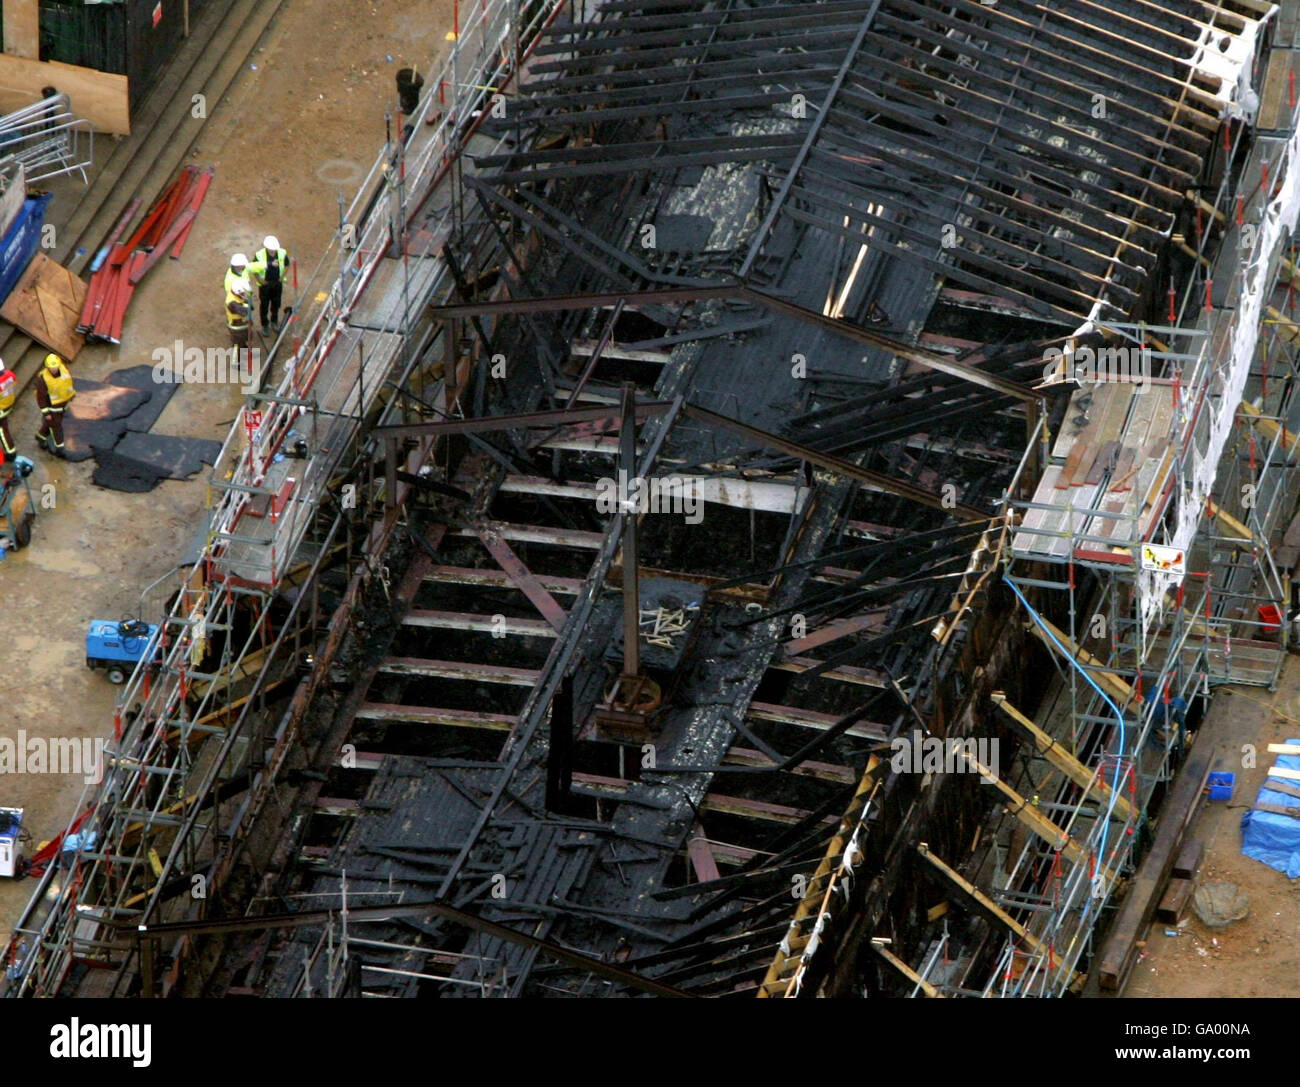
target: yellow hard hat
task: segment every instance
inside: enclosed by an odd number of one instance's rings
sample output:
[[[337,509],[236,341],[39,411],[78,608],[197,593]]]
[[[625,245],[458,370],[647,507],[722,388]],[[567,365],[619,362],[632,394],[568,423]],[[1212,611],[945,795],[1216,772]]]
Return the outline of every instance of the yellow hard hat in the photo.
[[[47,369],[55,369],[62,365],[62,359],[55,353],[48,353],[44,359],[44,364]]]

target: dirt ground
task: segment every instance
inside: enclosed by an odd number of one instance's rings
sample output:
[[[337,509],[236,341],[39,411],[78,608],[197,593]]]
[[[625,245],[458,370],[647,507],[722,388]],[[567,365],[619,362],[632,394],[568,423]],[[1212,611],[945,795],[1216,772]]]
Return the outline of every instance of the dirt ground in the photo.
[[[1196,882],[1229,881],[1237,884],[1250,899],[1249,914],[1242,920],[1222,929],[1210,929],[1199,921],[1189,906],[1180,936],[1165,935],[1173,926],[1153,922],[1124,994],[1128,997],[1294,997],[1300,995],[1300,880],[1290,881],[1286,875],[1241,854],[1240,820],[1245,810],[1252,806],[1276,756],[1267,753],[1267,744],[1300,737],[1300,657],[1291,655],[1275,693],[1259,688],[1225,688],[1216,694],[1211,711],[1217,718],[1224,751],[1215,767],[1237,774],[1233,796],[1227,803],[1205,803],[1187,833],[1205,842],[1205,851]],[[1246,744],[1256,746],[1255,768],[1242,768],[1242,746]]]
[[[216,167],[215,179],[180,261],[164,261],[134,295],[120,346],[90,345],[75,360],[73,376],[102,380],[110,371],[153,361],[153,351],[180,339],[188,345],[226,345],[221,280],[229,255],[238,249],[252,255],[266,233],[274,233],[298,263],[303,287],[338,225],[340,190],[348,203],[384,142],[384,108],[396,103],[395,71],[406,65],[426,70],[448,46],[452,0],[386,0],[344,4],[334,0],[286,0],[268,33],[221,103],[209,103],[209,119],[189,162]],[[131,495],[101,489],[90,483],[95,462],[65,463],[34,451],[38,414],[31,393],[11,419],[19,451],[38,462],[32,485],[54,484],[54,508],[41,511],[31,546],[0,563],[0,650],[6,665],[0,736],[111,737],[116,688],[83,664],[87,621],[135,614],[141,590],[178,563],[204,525],[207,471],[183,482],[163,481],[152,493]],[[25,807],[32,848],[65,828],[85,788],[79,775],[0,775],[0,805]],[[183,385],[153,429],[157,432],[223,440],[243,400],[235,386]],[[6,941],[36,883],[0,880],[0,944]],[[60,181],[54,200],[75,201],[80,182]],[[153,596],[144,617],[157,622],[161,601]]]

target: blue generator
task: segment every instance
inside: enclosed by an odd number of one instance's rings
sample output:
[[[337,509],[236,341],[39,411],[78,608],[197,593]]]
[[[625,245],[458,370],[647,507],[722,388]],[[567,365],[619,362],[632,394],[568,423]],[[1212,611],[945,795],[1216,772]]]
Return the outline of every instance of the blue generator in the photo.
[[[156,644],[158,627],[133,618],[120,621],[95,620],[90,623],[86,637],[86,664],[90,669],[103,668],[110,682],[121,685],[133,671],[135,666]]]

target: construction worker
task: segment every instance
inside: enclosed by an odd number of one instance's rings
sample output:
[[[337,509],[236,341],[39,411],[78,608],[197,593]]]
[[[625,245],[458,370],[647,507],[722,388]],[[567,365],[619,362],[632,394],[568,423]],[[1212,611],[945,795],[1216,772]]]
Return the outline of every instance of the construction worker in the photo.
[[[251,284],[246,277],[238,277],[231,281],[226,294],[226,322],[234,345],[244,347],[248,346],[252,314],[252,306],[251,302],[252,290]]]
[[[283,284],[287,274],[289,257],[275,236],[269,235],[264,238],[263,247],[256,252],[250,270],[259,287],[259,314],[262,331],[268,330],[268,313],[272,324],[278,326]]]
[[[44,365],[36,384],[36,398],[42,414],[42,424],[36,435],[37,442],[56,456],[64,457],[63,415],[68,405],[76,394],[72,378],[60,356],[51,352],[45,356]]]
[[[16,454],[16,450],[9,427],[8,418],[16,402],[18,391],[16,375],[6,367],[2,359],[0,359],[0,464],[12,459]]]
[[[235,280],[246,277],[248,268],[248,258],[243,252],[237,252],[231,256],[229,267],[224,277],[224,290],[229,293]]]

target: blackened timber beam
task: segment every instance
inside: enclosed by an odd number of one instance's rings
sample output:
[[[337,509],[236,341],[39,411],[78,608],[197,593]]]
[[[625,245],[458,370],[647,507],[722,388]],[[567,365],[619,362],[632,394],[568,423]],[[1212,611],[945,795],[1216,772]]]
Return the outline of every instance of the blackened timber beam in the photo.
[[[962,504],[950,505],[939,495],[899,479],[866,469],[838,457],[817,451],[787,440],[777,435],[694,405],[684,404],[681,412],[697,421],[741,435],[760,445],[772,448],[836,474],[876,486],[885,491],[967,520],[987,520],[992,514]]]
[[[518,716],[441,707],[407,706],[395,704],[366,702],[362,704],[356,715],[357,720],[377,721],[388,723],[427,724],[508,732],[513,729],[518,720]]]
[[[549,127],[581,128],[587,125],[627,120],[656,119],[670,109],[674,116],[685,116],[693,113],[724,114],[734,110],[758,110],[780,103],[788,103],[791,96],[789,91],[775,91],[759,94],[720,96],[696,99],[686,102],[668,102],[649,100],[642,94],[633,105],[601,106],[586,106],[569,113],[555,112],[519,117],[510,116],[496,122],[495,131],[508,131],[517,120],[521,123],[543,123]]]
[[[462,317],[474,313],[497,315],[582,309],[616,305],[620,301],[645,305],[680,305],[688,302],[738,298],[742,288],[737,284],[702,284],[695,286],[678,286],[658,287],[636,290],[612,290],[565,295],[561,294],[530,298],[454,303],[429,307],[429,314],[436,320]]]
[[[601,74],[599,85],[585,79],[582,84],[596,89],[566,93],[549,90],[551,84],[541,84],[537,98],[526,97],[518,99],[507,107],[507,118],[495,120],[493,130],[500,130],[515,123],[550,125],[558,114],[546,112],[564,107],[573,109],[574,124],[584,108],[614,106],[626,101],[649,103],[658,102],[661,115],[683,91],[679,65],[660,69],[638,69],[633,73],[625,72]],[[722,70],[728,73],[696,79],[690,85],[693,92],[714,91],[735,91],[739,75],[756,76],[756,64],[765,64],[766,57],[699,66],[696,70]],[[801,87],[814,87],[829,82],[837,67],[832,65],[828,67],[798,67],[797,74]],[[636,79],[625,86],[611,86],[616,75],[635,75]],[[662,82],[653,82],[656,70],[661,74],[675,74],[677,78]],[[730,101],[725,98],[701,99],[716,106]],[[778,75],[758,72],[762,82],[773,81]],[[791,96],[787,92],[783,100],[788,102]]]
[[[597,172],[612,171],[617,163],[624,160],[629,167],[638,169],[649,163],[653,165],[662,160],[666,162],[719,152],[735,160],[768,158],[770,152],[778,152],[797,146],[797,137],[784,133],[687,138],[673,140],[671,154],[664,154],[665,143],[658,140],[551,149],[478,156],[475,165],[484,170],[508,166],[509,172],[486,174],[487,178],[527,176],[520,171],[520,166],[537,167],[552,165],[588,164],[595,167]]]
[[[1009,200],[1007,194],[988,188],[993,184],[1004,185],[1007,193],[1030,193],[1040,200],[1041,205],[1031,205],[1042,216],[1050,215],[1054,206],[1068,201],[1076,208],[1100,209],[1076,201],[1034,180],[1032,168],[1021,172],[1003,168],[987,158],[979,163],[978,172],[971,170],[975,162],[968,147],[964,149],[948,145],[941,127],[939,137],[914,135],[896,128],[884,129],[869,122],[865,116],[841,115],[837,138],[849,150],[857,150],[866,156],[876,156],[904,171],[923,169],[943,184],[961,184],[994,200]],[[1105,216],[1143,232],[1154,248],[1164,245],[1167,226],[1146,224],[1112,207],[1105,209]],[[1103,188],[1094,193],[1104,200],[1112,201],[1114,195]],[[907,151],[918,158],[905,157],[902,151]],[[946,164],[941,171],[934,163]]]
[[[1110,203],[1125,203],[1138,210],[1168,215],[1168,209],[1138,197],[1087,179],[1076,171],[1100,169],[1098,163],[1067,169],[1059,160],[1080,157],[1065,154],[1043,141],[1032,140],[1015,130],[998,128],[987,122],[949,106],[944,108],[954,115],[954,124],[941,125],[932,120],[934,104],[919,95],[911,95],[892,86],[877,83],[878,91],[870,90],[866,85],[843,88],[843,101],[835,109],[836,120],[895,136],[894,129],[884,130],[877,124],[862,119],[879,114],[893,121],[919,129],[932,150],[941,147],[950,153],[969,156],[973,162],[981,152],[995,151],[1030,172],[1040,174],[1069,191],[1078,190]],[[1044,158],[1035,157],[1029,151],[1036,147]],[[1149,184],[1143,179],[1136,179],[1144,190]],[[957,117],[965,123],[956,124]]]
[[[1020,92],[1001,100],[978,92],[975,85],[984,83],[984,77],[977,71],[967,74],[968,84],[957,97],[957,102],[968,109],[947,107],[945,114],[950,123],[963,121],[967,127],[985,129],[993,136],[1006,136],[1014,131],[1025,144],[1057,159],[1073,162],[1076,170],[1092,169],[1118,176],[1133,184],[1160,189],[1174,204],[1181,197],[1178,189],[1149,177],[1156,172],[1173,173],[1169,166],[1137,155],[1129,149],[1062,125],[1056,119],[1037,115],[1020,105]],[[924,81],[931,84],[930,93],[953,93],[951,82],[924,71],[887,60],[873,54],[873,72],[893,73],[896,80]],[[903,102],[920,103],[925,97],[878,78],[863,81],[887,90]],[[1075,146],[1091,147],[1105,157],[1091,157],[1069,145],[1058,147],[1049,139],[1069,135]],[[1046,139],[1030,139],[1024,133],[1040,126]],[[925,53],[927,64],[943,70],[946,63]],[[1113,162],[1123,158],[1130,166],[1123,170]],[[949,66],[950,73],[956,75],[960,66],[954,63]],[[1011,118],[1023,118],[1019,127],[1012,127]],[[906,54],[906,50],[894,42],[890,46]],[[974,110],[982,105],[991,117]]]
[[[799,173],[822,128],[864,42],[880,6],[880,0],[873,0],[868,10],[864,13],[860,27],[845,55],[838,71],[824,98],[816,117],[810,126],[781,187],[753,238],[739,274],[741,279],[747,279],[759,254],[765,245],[781,214]]]
[[[1079,241],[1065,239],[1052,230],[1048,209],[1033,205],[1023,205],[1026,209],[1033,208],[1033,219],[1022,221],[1002,213],[1010,209],[995,210],[995,205],[1008,205],[1019,202],[1012,197],[1001,194],[989,194],[986,200],[972,203],[966,208],[951,206],[947,210],[935,202],[943,197],[938,191],[914,189],[907,194],[895,193],[894,202],[916,217],[938,223],[954,222],[958,214],[971,216],[972,224],[985,223],[992,229],[1036,239],[1042,244],[1073,255],[1072,259],[1089,262],[1097,269],[1104,271],[1113,265],[1116,255],[1084,244],[1089,233],[1095,233],[1119,249],[1132,250],[1132,257],[1145,257],[1148,265],[1154,262],[1154,255],[1135,244],[1098,231],[1074,231],[1083,235]],[[852,197],[880,200],[881,184],[889,184],[890,173],[877,167],[856,167],[851,170],[826,169],[824,163],[818,167],[808,164],[804,171],[811,177],[823,177],[829,186]],[[872,218],[863,214],[860,201],[849,213],[864,221]],[[1144,266],[1131,260],[1123,266],[1136,273],[1145,272]],[[940,232],[932,228],[924,237],[931,244]],[[1017,255],[1021,259],[1037,259],[1037,254]],[[818,189],[818,200],[823,203],[827,200]],[[951,186],[951,179],[945,179],[945,186]],[[882,220],[893,227],[895,221]]]
[[[377,427],[371,432],[381,438],[398,438],[420,434],[462,434],[504,431],[536,427],[551,427],[573,423],[599,421],[616,423],[623,414],[618,406],[598,406],[570,408],[480,418],[450,419],[414,424],[399,424]],[[637,420],[644,420],[667,411],[672,403],[665,401],[642,402],[636,406]]]
[[[727,814],[762,822],[771,822],[794,825],[804,822],[813,815],[812,811],[750,798],[711,793],[705,794],[699,805],[700,810]],[[584,787],[584,791],[615,797],[622,797],[635,782],[622,778],[575,771],[572,776],[574,784]],[[832,825],[838,821],[832,816],[827,816],[821,821],[826,825]]]
[[[742,155],[730,150],[701,151],[677,154],[660,154],[639,158],[619,158],[613,161],[598,160],[577,164],[540,165],[501,171],[482,175],[488,180],[495,183],[522,184],[583,177],[604,177],[615,174],[630,174],[639,176],[654,171],[669,172],[688,167],[730,164],[738,162],[781,161],[784,157],[779,146],[754,147]],[[659,147],[670,146],[660,143]]]
[[[1016,58],[982,49],[972,42],[944,34],[914,21],[901,18],[891,13],[883,13],[877,18],[882,27],[888,26],[898,32],[900,44],[904,34],[947,54],[968,57],[969,64],[955,63],[956,75],[962,75],[977,65],[986,82],[1005,88],[1008,95],[1013,93],[1045,102],[1049,109],[1059,109],[1077,114],[1085,125],[1094,126],[1099,119],[1092,117],[1092,91],[1041,68],[1035,69],[1028,80],[1021,62]],[[1205,134],[1181,127],[1176,124],[1154,123],[1150,115],[1126,102],[1117,100],[1107,102],[1107,128],[1137,142],[1154,145],[1160,157],[1176,156],[1184,161],[1189,173],[1198,177],[1202,164],[1200,155],[1156,133],[1178,134],[1204,151],[1210,140]],[[1035,90],[1031,83],[1052,88],[1059,97]],[[1146,123],[1144,127],[1120,123],[1120,116]],[[905,9],[916,6],[894,0],[895,6]],[[938,60],[937,54],[927,52],[928,63]],[[993,75],[992,71],[1001,71],[1006,79]],[[903,48],[916,50],[909,40]]]
[[[436,320],[482,314],[495,316],[515,313],[595,308],[624,301],[645,304],[679,305],[687,302],[725,299],[748,302],[835,334],[890,352],[904,360],[973,382],[1023,402],[1037,402],[1041,395],[1029,387],[948,358],[916,348],[895,339],[822,314],[798,304],[737,283],[730,284],[651,288],[637,291],[615,291],[518,299],[506,299],[430,307],[430,315]],[[376,434],[425,433],[429,427],[480,422],[476,420],[457,420],[453,424],[429,423],[374,428]],[[611,412],[608,406],[577,410],[596,413],[582,418],[603,418]],[[667,402],[651,402],[656,405],[655,414],[668,408]],[[648,405],[639,404],[638,414]],[[842,466],[860,470],[841,461]]]
[[[548,32],[548,38],[583,35],[597,36],[614,28],[621,32],[664,29],[673,31],[691,28],[731,28],[740,35],[766,30],[781,34],[800,26],[824,27],[838,15],[858,16],[868,7],[867,0],[840,0],[840,2],[816,4],[813,14],[805,14],[809,8],[803,3],[773,3],[749,10],[730,7],[709,11],[688,4],[670,14],[622,14],[618,19],[554,25]],[[642,11],[643,5],[638,3],[633,7],[623,7],[623,11]],[[646,36],[638,36],[629,44],[639,44]],[[602,13],[610,12],[611,5],[603,4]],[[857,26],[855,20],[843,22],[851,28]],[[672,42],[671,35],[660,40]]]
[[[500,940],[536,950],[543,955],[654,996],[688,998],[691,994],[545,940],[513,930],[452,906],[439,898],[429,902],[378,906],[351,906],[346,916],[352,922],[379,921],[402,917],[436,916]],[[121,927],[129,926],[146,945],[162,938],[238,932],[254,932],[339,923],[342,915],[339,910],[315,910],[261,916],[139,925],[133,920],[116,923]]]
[[[683,71],[689,71],[691,59],[704,59],[719,41],[726,43],[729,51],[742,54],[752,48],[763,48],[775,40],[783,40],[788,47],[802,42],[815,43],[850,39],[858,21],[824,18],[818,23],[817,16],[805,16],[803,22],[807,28],[801,28],[798,17],[788,16],[735,26],[729,20],[708,24],[678,22],[674,27],[660,30],[642,30],[626,27],[624,18],[593,25],[604,28],[605,33],[571,41],[556,41],[538,44],[536,55],[567,53],[577,55],[632,51],[633,59],[647,53],[653,58],[665,52],[683,57]],[[627,29],[627,33],[610,33]]]
[[[876,233],[867,244],[890,252],[905,262],[928,266],[938,274],[961,279],[988,289],[1000,289],[1021,297],[1028,308],[1042,308],[1039,320],[1088,314],[1096,303],[1096,296],[1036,274],[1036,269],[1021,270],[1006,262],[977,252],[969,245],[960,245],[945,251],[940,249],[940,229],[928,234],[897,222],[860,211],[838,213],[875,223]],[[1045,259],[1010,243],[967,227],[962,230],[962,240],[977,240],[991,249],[1009,250],[1009,258],[1024,260],[1027,265],[1057,265],[1068,271],[1069,264]],[[790,218],[852,241],[863,241],[866,235],[854,226],[846,227],[835,219],[816,215],[794,206],[787,212]],[[1098,294],[1112,286],[1132,300],[1138,296],[1118,282],[1098,281]],[[812,203],[833,204],[822,195],[800,188],[798,196]],[[950,262],[924,256],[920,245],[929,245],[936,253],[947,252]],[[1097,278],[1076,268],[1071,281]],[[1019,283],[1024,289],[1018,290],[1006,284],[1007,279]],[[1115,312],[1126,313],[1122,305],[1111,304]],[[897,235],[900,241],[892,241],[887,235]],[[972,267],[981,270],[984,274],[972,271]]]
[[[583,72],[580,67],[571,71],[565,62],[531,65],[530,71],[564,72],[552,79],[525,84],[521,95],[520,104],[531,104],[535,99],[545,102],[552,92],[559,104],[581,104],[590,97],[594,102],[614,88],[633,90],[639,87],[655,92],[682,89],[682,66],[678,64]],[[737,75],[765,80],[795,76],[803,83],[828,83],[837,71],[842,49],[812,49],[795,53],[783,49],[778,41],[773,41],[769,53],[752,52],[741,58],[699,60],[690,70],[697,76],[691,85],[708,87],[718,82],[734,87]],[[700,79],[700,72],[711,73]]]
[[[987,18],[990,23],[1016,29],[1019,34],[1010,36],[1010,44],[1026,48],[1026,37],[1044,43],[1038,51],[1045,53],[1050,64],[1060,64],[1065,56],[1077,57],[1095,80],[1101,73],[1114,82],[1122,81],[1125,92],[1137,90],[1157,99],[1165,113],[1177,113],[1180,109],[1204,120],[1212,130],[1218,127],[1217,116],[1220,104],[1213,96],[1186,80],[1165,74],[1159,66],[1171,59],[1144,45],[1141,38],[1126,38],[1057,12],[1050,13],[1064,21],[1075,37],[1048,23],[1044,9],[1029,7],[1023,17],[1013,14],[1008,6],[998,6],[995,17],[989,18],[990,9],[975,0],[953,0],[952,9]],[[1160,83],[1168,88],[1168,96],[1149,88]],[[1193,42],[1182,42],[1190,54]]]
[[[518,258],[513,255],[508,241],[490,206],[491,201],[557,244],[560,248],[605,275],[613,282],[629,279],[629,271],[642,279],[650,278],[644,265],[590,234],[584,227],[559,213],[550,205],[522,189],[518,190],[518,195],[525,198],[537,208],[538,212],[531,211],[476,177],[467,177],[466,181],[483,209],[488,221],[492,223],[500,245],[506,251],[512,253],[512,261],[519,267]],[[572,232],[573,238],[544,218],[541,211],[557,219]],[[614,259],[622,267],[617,267],[598,258],[597,253]],[[578,243],[578,239],[587,240],[595,252],[584,250]]]
[[[532,688],[540,674],[540,670],[474,662],[402,657],[386,657],[379,666],[378,671],[382,674],[410,677],[446,679],[527,687]]]
[[[1020,401],[1036,403],[1042,396],[1028,386],[1003,378],[959,361],[921,350],[879,333],[858,327],[845,321],[828,317],[814,310],[763,292],[747,288],[738,295],[743,300],[753,302],[771,311],[783,314],[832,334],[839,335],[891,353],[904,360],[966,380]]]

